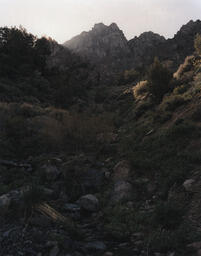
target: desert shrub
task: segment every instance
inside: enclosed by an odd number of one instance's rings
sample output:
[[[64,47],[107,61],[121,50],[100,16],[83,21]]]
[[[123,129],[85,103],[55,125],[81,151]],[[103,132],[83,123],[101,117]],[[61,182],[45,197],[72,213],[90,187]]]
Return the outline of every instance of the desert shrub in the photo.
[[[156,57],[154,61],[154,62],[149,69],[147,76],[148,84],[148,89],[151,94],[153,99],[156,103],[160,102],[163,97],[167,92],[171,90],[171,86],[170,82],[172,78],[172,76],[170,72],[164,67],[162,65]]]
[[[54,152],[58,151],[62,149],[62,144],[64,137],[64,129],[61,122],[60,122],[55,119],[48,116],[38,116],[28,121],[30,126],[32,127],[33,134],[32,139],[36,142],[43,152]]]
[[[30,214],[34,207],[38,205],[44,201],[44,194],[42,188],[38,185],[34,183],[32,183],[23,190],[22,199],[23,206],[23,210],[24,210],[26,214]]]
[[[96,103],[101,103],[105,101],[108,96],[106,88],[104,88],[100,87],[102,88],[97,88],[94,99]]]
[[[137,98],[140,96],[141,96],[148,92],[148,82],[146,81],[141,81],[137,83],[135,87],[134,85],[133,91],[134,93],[134,97]]]
[[[155,122],[161,124],[165,123],[166,122],[171,119],[172,115],[172,112],[168,111],[160,111],[156,112],[153,116],[154,123]]]
[[[146,111],[150,110],[153,106],[152,102],[148,99],[149,100],[144,100],[139,102],[136,106],[134,110],[134,114],[136,118],[140,118],[145,112],[146,114]]]
[[[194,56],[187,56],[185,59],[184,63],[180,65],[178,69],[174,74],[174,76],[173,74],[174,78],[179,79],[181,79],[183,75],[187,72],[191,71],[193,66]]]
[[[199,34],[197,34],[194,40],[194,47],[196,51],[196,52],[199,56],[201,53],[201,35]]]
[[[201,121],[201,106],[199,106],[201,105],[197,106],[195,110],[193,112],[191,116],[192,120],[195,121]]]
[[[64,110],[53,108],[44,108],[26,103],[21,104],[17,103],[0,103],[0,136],[2,139],[2,147],[0,149],[2,156],[11,155],[15,157],[24,159],[30,155],[36,155],[53,152],[70,151],[74,151],[86,149],[91,149],[95,147],[101,147],[101,145],[109,143],[112,139],[113,129],[113,120],[112,115],[106,114],[96,116],[89,113],[83,113],[69,112]]]
[[[104,229],[107,235],[111,239],[116,239],[121,241],[127,239],[129,235],[138,230],[140,225],[141,219],[138,218],[139,216],[136,211],[136,210],[130,208],[125,205],[121,204],[118,205],[109,207],[104,210]],[[145,223],[145,218],[143,215],[142,218],[144,217],[144,221]]]
[[[65,128],[65,140],[68,148],[69,147],[75,150],[85,149],[90,148],[93,144],[93,146],[97,145],[98,139],[98,135],[102,134],[103,142],[108,140],[108,136],[113,130],[113,123],[110,116],[103,115],[97,116],[89,116],[85,114],[71,113],[71,114],[68,118],[63,120],[64,130]]]
[[[174,203],[174,204],[170,202],[161,202],[156,206],[153,217],[153,221],[154,225],[159,226],[168,230],[173,230],[178,228],[182,221],[182,218],[185,212],[184,209],[183,209]]]
[[[195,230],[190,223],[186,223],[184,222],[175,230],[168,230],[159,228],[154,231],[150,234],[149,240],[148,242],[150,250],[155,251],[162,253],[166,253],[172,251],[176,252],[178,256],[179,255],[194,255],[192,249],[186,246],[190,243],[199,239],[200,238],[200,234]]]
[[[173,90],[173,94],[175,94],[176,95],[185,93],[189,88],[189,84],[183,84],[177,87]]]
[[[160,106],[160,109],[162,109],[166,111],[174,111],[174,110],[187,102],[188,102],[188,98],[183,97],[185,96],[177,95],[171,95],[167,97],[163,100],[163,101]]]
[[[73,168],[69,168],[64,170],[64,178],[63,183],[64,181],[64,187],[65,191],[68,196],[70,201],[73,202],[74,202],[79,199],[80,196],[83,195],[84,191],[84,188],[80,180],[81,175],[80,170],[76,170]]]
[[[138,71],[134,69],[129,69],[131,70],[125,70],[124,74],[123,75],[124,84],[133,82],[139,77],[139,73]]]
[[[144,126],[139,127],[138,129],[134,127],[133,130],[132,135],[126,138],[122,139],[121,145],[122,153],[126,154],[137,175],[140,176],[144,175],[147,176],[154,177],[157,175],[159,183],[159,188],[162,192],[165,199],[167,197],[167,193],[169,189],[174,183],[181,184],[187,178],[188,172],[192,170],[192,166],[195,164],[193,159],[186,156],[193,153],[192,152],[188,152],[187,148],[191,140],[196,138],[200,138],[200,132],[193,123],[182,121],[176,123],[171,127],[167,129],[162,129],[159,131],[148,136],[145,136],[147,132],[147,126],[143,127]],[[186,154],[182,154],[182,152],[186,152]]]

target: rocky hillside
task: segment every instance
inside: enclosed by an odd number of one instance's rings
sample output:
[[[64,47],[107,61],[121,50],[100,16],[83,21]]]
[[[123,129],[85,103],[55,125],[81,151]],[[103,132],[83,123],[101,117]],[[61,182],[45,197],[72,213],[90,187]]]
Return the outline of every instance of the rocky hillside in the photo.
[[[158,56],[160,60],[167,62],[170,67],[174,70],[176,70],[177,66],[183,62],[186,56],[190,55],[194,52],[193,43],[195,35],[201,31],[201,20],[191,21],[181,27],[181,28],[172,39],[165,39],[164,37],[152,32],[148,32],[142,33],[139,37],[135,37],[128,41],[122,32],[114,22],[109,27],[101,23],[94,26],[90,32],[83,32],[79,35],[64,43],[65,46],[96,64],[104,74],[104,76],[111,76],[111,75],[127,69],[137,68],[137,67],[150,65],[153,61],[154,57]]]
[[[201,256],[201,220],[200,215],[201,195],[201,146],[201,35],[196,37],[196,53],[186,57],[174,74],[163,64],[173,60],[165,58],[161,61],[155,57],[154,63],[136,79],[137,70],[132,69],[124,73],[124,83],[99,86],[99,73],[79,55],[51,40],[35,38],[24,30],[1,28],[2,35],[9,35],[0,46],[0,91],[1,95],[0,112],[0,256],[134,256]],[[158,35],[148,32],[132,40],[133,49],[145,42],[143,50],[153,49],[157,41],[158,49],[172,40],[168,41]],[[115,38],[123,35],[114,24],[107,30],[112,30]],[[12,39],[23,52],[23,57],[15,51],[7,51],[14,46]],[[181,28],[181,46],[185,34],[189,35],[189,29]],[[128,43],[116,44],[116,53]],[[104,38],[105,26],[99,24],[98,27]],[[188,26],[199,26],[200,22],[190,22]],[[18,37],[27,39],[22,44]],[[135,51],[139,59],[144,57],[140,54]],[[36,58],[33,63],[34,54]]]

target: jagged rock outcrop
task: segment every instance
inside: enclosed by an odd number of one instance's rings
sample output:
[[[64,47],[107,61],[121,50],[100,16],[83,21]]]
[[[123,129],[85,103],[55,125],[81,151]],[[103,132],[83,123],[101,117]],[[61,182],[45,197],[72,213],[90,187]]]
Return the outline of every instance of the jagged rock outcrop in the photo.
[[[91,31],[87,32],[83,32],[79,35],[64,43],[64,47],[65,46],[77,53],[82,55],[95,62],[101,62],[109,58],[110,60],[114,57],[116,62],[121,61],[121,57],[128,57],[130,53],[130,50],[127,44],[127,40],[122,32],[114,22],[109,26],[104,25],[103,23],[98,23],[100,24],[95,24]]]
[[[145,32],[140,35],[139,37],[135,37],[129,41],[128,40],[128,44],[132,52],[133,65],[135,66],[139,66],[148,64],[152,62],[154,57],[154,51],[158,46],[158,45],[163,43],[166,41],[164,37],[150,31],[149,32]]]
[[[154,55],[157,56],[163,61],[171,60],[173,65],[172,67],[175,72],[176,70],[180,64],[184,62],[186,56],[192,55],[194,51],[194,39],[197,33],[201,34],[201,22],[200,20],[194,21],[190,20],[187,24],[183,25],[179,31],[175,34],[175,36],[171,39],[166,40],[166,41],[153,50]]]
[[[191,20],[178,31],[172,39],[165,39],[164,37],[150,31],[142,33],[139,37],[135,37],[127,42],[127,40],[122,32],[115,23],[107,26],[102,23],[96,24],[94,26],[89,32],[83,32],[79,35],[64,43],[64,46],[83,57],[87,59],[97,66],[100,72],[102,80],[109,78],[109,77],[113,79],[114,75],[127,69],[136,68],[142,66],[147,66],[152,63],[155,56],[158,56],[161,61],[167,62],[171,63],[170,67],[174,72],[179,65],[183,62],[186,56],[191,55],[194,51],[194,39],[196,34],[201,32],[201,20],[193,21]]]
[[[79,35],[64,43],[64,46],[71,50],[75,53],[80,55],[98,66],[101,75],[100,80],[106,81],[110,81],[112,76],[117,73],[127,68],[129,64],[128,64],[131,57],[131,52],[126,39],[122,31],[118,27],[115,23],[110,24],[112,25],[107,26],[102,23],[94,24],[94,27],[88,32],[83,32]]]

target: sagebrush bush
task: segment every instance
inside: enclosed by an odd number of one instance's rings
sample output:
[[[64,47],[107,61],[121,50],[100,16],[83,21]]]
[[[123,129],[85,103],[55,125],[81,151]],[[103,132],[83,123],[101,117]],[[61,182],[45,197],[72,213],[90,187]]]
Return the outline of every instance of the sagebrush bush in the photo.
[[[170,202],[160,202],[156,207],[154,212],[153,219],[153,224],[157,226],[160,226],[168,230],[174,230],[178,228],[182,221],[182,218],[185,213],[184,209],[183,209],[174,203]]]
[[[148,83],[145,79],[145,81],[141,81],[136,84],[133,88],[134,97],[137,98],[147,93],[148,91]]]
[[[178,86],[173,90],[173,94],[177,95],[178,94],[182,94],[186,92],[189,88],[189,84],[183,84],[179,86]]]
[[[194,47],[196,51],[197,54],[201,55],[201,35],[199,34],[197,34],[194,40]]]
[[[170,82],[172,78],[172,74],[161,64],[157,58],[155,58],[154,62],[150,67],[147,76],[148,83],[148,87],[150,94],[151,94],[154,101],[154,102],[159,103],[165,94],[170,91],[172,87]]]
[[[114,127],[112,117],[109,115],[104,114],[96,116],[89,113],[82,113],[70,112],[63,110],[52,108],[43,108],[28,104],[0,104],[0,119],[1,123],[0,132],[0,137],[2,137],[2,145],[5,145],[0,149],[3,157],[11,153],[14,157],[25,158],[31,155],[38,155],[51,152],[72,151],[81,151],[85,149],[90,150],[94,147],[100,147],[101,145],[110,141]]]
[[[194,56],[187,56],[185,59],[184,63],[180,65],[178,69],[174,74],[174,76],[173,74],[174,78],[179,79],[181,79],[183,75],[187,72],[191,71],[191,70],[193,66],[194,58]]]
[[[189,99],[187,97],[179,95],[171,95],[167,97],[166,97],[160,105],[160,109],[162,109],[166,111],[174,111],[175,109],[188,102]]]

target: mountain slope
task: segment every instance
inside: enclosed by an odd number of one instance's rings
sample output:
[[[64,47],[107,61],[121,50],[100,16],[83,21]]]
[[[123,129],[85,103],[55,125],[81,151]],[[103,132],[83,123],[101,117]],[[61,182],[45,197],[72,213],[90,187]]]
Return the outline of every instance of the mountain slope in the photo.
[[[105,76],[110,76],[116,74],[121,71],[128,69],[136,68],[142,66],[147,66],[151,64],[155,56],[158,56],[161,61],[168,62],[172,70],[176,70],[179,64],[180,64],[184,61],[185,57],[192,54],[194,50],[194,38],[197,33],[201,33],[201,20],[191,21],[181,27],[181,28],[172,39],[167,39],[153,32],[148,32],[142,33],[139,37],[135,37],[127,42],[127,40],[122,32],[114,22],[109,27],[101,23],[94,26],[90,32],[84,32],[70,40],[64,43],[64,46],[83,56],[99,67],[100,73],[104,73]]]

